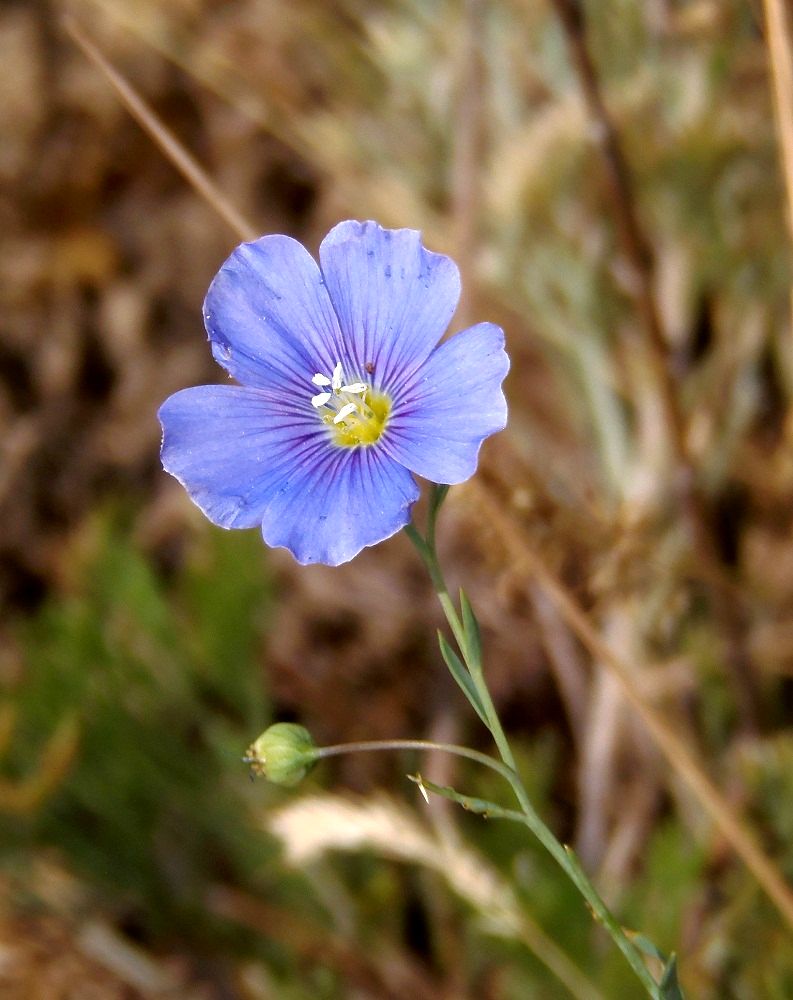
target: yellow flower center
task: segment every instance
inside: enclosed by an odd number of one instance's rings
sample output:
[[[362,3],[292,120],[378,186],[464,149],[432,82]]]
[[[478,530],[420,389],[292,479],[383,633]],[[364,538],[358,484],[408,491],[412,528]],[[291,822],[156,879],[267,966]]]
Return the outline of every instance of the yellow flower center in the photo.
[[[343,375],[342,364],[338,362],[331,377],[318,373],[310,380],[323,390],[312,397],[311,402],[322,420],[331,430],[334,444],[345,447],[369,446],[377,442],[384,432],[391,410],[391,400],[387,395],[362,382],[346,383]]]

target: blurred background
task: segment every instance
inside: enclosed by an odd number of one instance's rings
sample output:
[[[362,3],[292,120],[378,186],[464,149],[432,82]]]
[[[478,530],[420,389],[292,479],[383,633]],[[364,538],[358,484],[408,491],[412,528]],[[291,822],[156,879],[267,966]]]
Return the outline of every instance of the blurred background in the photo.
[[[330,226],[347,217],[422,229],[428,247],[456,257],[466,286],[453,329],[486,319],[503,324],[512,360],[509,429],[485,445],[477,479],[452,491],[441,518],[440,547],[453,586],[464,582],[482,621],[488,676],[538,811],[580,857],[622,922],[678,954],[689,997],[760,999],[793,997],[791,932],[625,701],[609,661],[553,595],[555,583],[707,771],[783,874],[793,880],[793,371],[789,243],[763,8],[751,0],[365,0],[79,0],[67,8],[85,33],[205,169],[255,232],[287,232],[315,250]],[[186,181],[123,107],[108,80],[67,34],[58,2],[7,2],[0,7],[0,508],[0,996],[16,1000],[138,1000],[626,998],[639,986],[550,860],[519,829],[422,802],[404,775],[415,770],[472,794],[509,801],[497,778],[460,764],[373,753],[328,761],[294,791],[250,782],[241,755],[272,719],[301,721],[319,741],[432,737],[491,749],[484,731],[448,677],[434,642],[440,617],[412,548],[399,536],[337,569],[297,567],[285,553],[265,551],[256,532],[226,532],[208,525],[158,463],[157,405],[174,390],[223,378],[207,348],[200,315],[206,286],[240,237]]]

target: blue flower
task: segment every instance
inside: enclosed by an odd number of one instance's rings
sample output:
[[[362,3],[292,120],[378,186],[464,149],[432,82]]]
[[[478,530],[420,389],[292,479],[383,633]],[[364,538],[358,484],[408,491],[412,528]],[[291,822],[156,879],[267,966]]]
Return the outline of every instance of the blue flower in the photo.
[[[481,441],[506,425],[507,408],[501,385],[509,366],[502,329],[490,323],[479,324],[436,346],[450,321],[461,293],[458,269],[450,258],[424,250],[417,230],[386,230],[373,222],[346,221],[332,229],[320,246],[320,267],[298,241],[276,234],[237,247],[213,280],[204,303],[204,318],[214,357],[239,384],[193,387],[173,394],[158,411],[163,430],[162,463],[212,522],[228,529],[260,526],[267,545],[286,547],[300,563],[338,565],[403,528],[420,493],[412,473],[443,485],[459,483],[474,474]]]

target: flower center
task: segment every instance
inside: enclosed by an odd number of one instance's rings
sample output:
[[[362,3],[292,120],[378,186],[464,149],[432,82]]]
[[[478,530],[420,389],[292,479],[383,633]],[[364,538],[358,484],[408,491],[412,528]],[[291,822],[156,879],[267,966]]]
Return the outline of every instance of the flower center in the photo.
[[[363,382],[346,383],[341,362],[337,362],[331,377],[318,372],[310,381],[323,390],[311,397],[312,405],[332,431],[334,443],[340,446],[350,447],[375,444],[383,434],[391,408],[391,401],[386,395],[375,390]]]

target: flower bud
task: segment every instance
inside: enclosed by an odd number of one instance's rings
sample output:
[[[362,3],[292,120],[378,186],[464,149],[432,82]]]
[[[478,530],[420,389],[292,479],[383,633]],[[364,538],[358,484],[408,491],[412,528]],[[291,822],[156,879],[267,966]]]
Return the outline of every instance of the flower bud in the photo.
[[[244,760],[251,765],[251,770],[254,775],[262,775],[275,784],[290,786],[298,784],[310,771],[317,757],[317,751],[310,734],[306,728],[298,724],[281,722],[274,724],[265,730],[249,748]]]

